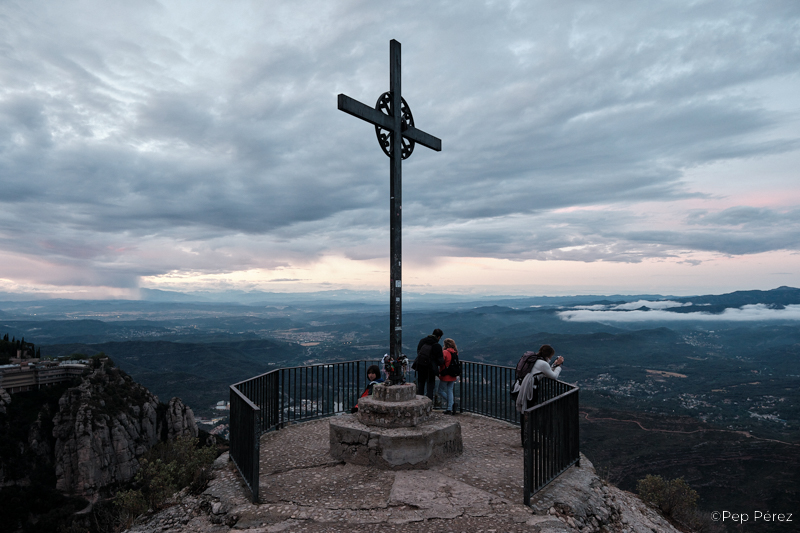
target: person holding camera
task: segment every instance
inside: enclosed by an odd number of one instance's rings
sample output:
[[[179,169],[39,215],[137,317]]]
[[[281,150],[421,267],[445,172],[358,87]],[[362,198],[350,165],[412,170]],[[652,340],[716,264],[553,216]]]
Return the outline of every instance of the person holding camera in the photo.
[[[538,381],[544,376],[556,380],[561,372],[564,358],[560,356],[551,364],[551,360],[556,351],[548,344],[541,346],[538,352],[527,351],[520,359],[516,368],[516,380],[511,393],[516,409],[521,415],[521,442],[524,447],[525,435],[525,423],[524,412],[538,403]]]

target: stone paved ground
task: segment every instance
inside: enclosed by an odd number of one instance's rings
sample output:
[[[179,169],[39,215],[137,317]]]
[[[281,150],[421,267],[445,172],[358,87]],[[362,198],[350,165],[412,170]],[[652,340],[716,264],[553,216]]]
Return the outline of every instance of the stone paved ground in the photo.
[[[525,531],[524,525],[532,516],[530,510],[522,505],[522,449],[519,445],[519,431],[517,427],[487,418],[468,415],[457,417],[462,426],[464,455],[428,470],[394,472],[377,470],[333,461],[327,452],[329,447],[328,421],[324,420],[296,425],[264,436],[261,442],[261,499],[275,519],[294,516],[308,522],[306,531],[373,531],[376,523],[384,523],[397,531],[441,531],[446,521],[453,531],[473,531],[482,530]]]
[[[176,506],[153,517],[131,530],[143,533],[162,531],[209,533],[232,533],[237,530],[248,530],[252,533],[274,533],[284,531],[363,533],[379,530],[398,532],[536,532],[541,533],[611,531],[635,533],[676,531],[630,494],[604,485],[597,477],[591,464],[586,458],[536,495],[532,509],[523,505],[522,467],[523,463],[518,427],[480,416],[459,415],[464,445],[463,456],[427,470],[392,472],[336,462],[328,455],[329,441],[328,419],[293,425],[261,437],[261,503],[253,505],[233,464],[227,461],[227,454],[218,460],[216,476],[205,493],[198,497],[182,497]]]

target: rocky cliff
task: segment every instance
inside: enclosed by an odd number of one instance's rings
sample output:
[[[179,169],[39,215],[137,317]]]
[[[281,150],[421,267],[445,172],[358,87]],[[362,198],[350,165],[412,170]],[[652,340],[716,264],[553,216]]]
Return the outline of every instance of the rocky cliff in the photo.
[[[0,414],[5,414],[7,405],[11,404],[11,397],[4,388],[0,388]]]
[[[34,483],[50,479],[53,468],[53,455],[52,418],[58,407],[58,398],[64,387],[60,391],[55,388],[10,396],[4,389],[0,389],[0,487],[13,486],[28,486]]]
[[[79,495],[91,500],[96,500],[104,488],[132,479],[138,468],[138,458],[158,442],[180,436],[197,436],[198,432],[192,411],[177,398],[171,399],[167,405],[159,404],[158,398],[118,369],[103,364],[82,379],[81,385],[67,390],[59,401],[59,408],[53,419],[54,459],[57,489],[65,493]]]
[[[11,402],[11,397],[4,388],[0,388],[0,415],[5,415],[7,410],[8,404],[9,406]],[[3,461],[0,461],[0,487],[5,486],[5,466]],[[0,430],[1,428],[5,432],[5,428],[0,425]]]

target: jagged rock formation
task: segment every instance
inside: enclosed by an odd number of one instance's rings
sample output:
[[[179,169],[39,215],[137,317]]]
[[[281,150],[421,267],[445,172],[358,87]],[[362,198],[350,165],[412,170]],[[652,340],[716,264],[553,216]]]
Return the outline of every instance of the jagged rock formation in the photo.
[[[13,397],[4,389],[0,389],[0,487],[11,486],[30,486],[32,477],[40,478],[53,469],[53,458],[52,453],[54,441],[52,434],[52,419],[57,407],[57,396],[40,395],[32,404],[30,398],[24,399]]]
[[[51,461],[53,451],[52,438],[50,438],[53,414],[49,406],[45,404],[38,414],[36,421],[31,424],[28,431],[28,437],[27,441],[30,451],[42,462],[47,463]]]
[[[11,397],[4,388],[0,388],[0,413],[5,414],[7,405],[11,403]]]
[[[7,406],[11,403],[11,398],[4,388],[0,388],[0,414],[6,414]],[[5,484],[5,471],[3,463],[0,460],[0,488]]]
[[[103,488],[132,479],[139,467],[138,459],[160,440],[180,436],[197,436],[198,432],[192,411],[177,398],[173,398],[165,408],[159,404],[157,397],[118,369],[103,364],[83,379],[79,386],[69,389],[60,399],[58,412],[53,419],[54,455],[57,489],[65,493],[79,495],[91,500],[96,500]]]
[[[159,434],[162,440],[172,440],[178,437],[185,436],[198,437],[198,430],[192,410],[182,402],[180,398],[174,397],[168,403],[163,418],[159,418]]]

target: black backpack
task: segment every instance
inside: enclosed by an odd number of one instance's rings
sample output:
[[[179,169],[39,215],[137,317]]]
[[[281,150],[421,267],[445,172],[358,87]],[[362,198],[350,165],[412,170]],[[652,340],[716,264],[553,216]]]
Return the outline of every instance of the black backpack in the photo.
[[[430,344],[425,344],[420,347],[418,352],[417,357],[412,365],[412,370],[418,371],[422,368],[427,368],[430,364],[430,356],[432,345]]]
[[[531,370],[536,362],[540,357],[536,352],[528,351],[520,358],[516,366],[516,373],[515,377],[518,382],[521,382],[524,378]]]
[[[440,372],[440,376],[447,376],[456,377],[461,376],[462,372],[462,367],[457,353],[452,353],[450,363],[445,369]]]

